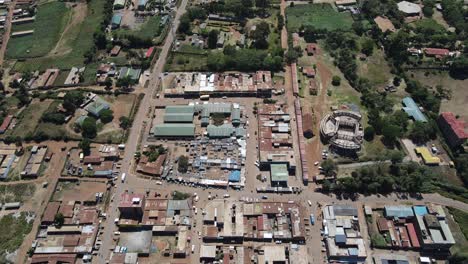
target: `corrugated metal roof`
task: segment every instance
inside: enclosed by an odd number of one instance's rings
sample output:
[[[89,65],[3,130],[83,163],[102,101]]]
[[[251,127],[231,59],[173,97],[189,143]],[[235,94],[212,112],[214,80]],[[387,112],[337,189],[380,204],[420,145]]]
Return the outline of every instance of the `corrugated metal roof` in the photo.
[[[414,214],[412,208],[408,206],[385,206],[384,209],[386,217],[390,217],[405,218],[414,216]]]
[[[285,164],[271,164],[270,166],[271,180],[275,182],[284,182],[288,180],[289,172],[288,174],[287,165]]]
[[[152,128],[152,134],[157,137],[194,137],[195,133],[195,126],[192,124],[171,123],[169,124],[161,124],[157,125]]]
[[[208,125],[207,129],[208,137],[231,137],[234,132],[234,127],[230,124],[224,124],[220,126],[210,125]]]
[[[427,122],[427,118],[425,116],[421,111],[415,102],[411,97],[405,97],[402,101],[402,102],[404,105],[403,110],[411,117],[416,121]]]
[[[333,205],[333,209],[334,215],[339,216],[357,216],[358,214],[356,207],[355,207],[351,205]]]
[[[193,113],[166,113],[164,116],[164,122],[167,123],[192,123],[193,119]]]
[[[166,114],[171,113],[191,113],[192,115],[195,113],[195,109],[193,105],[174,105],[170,106],[166,106],[165,111]]]

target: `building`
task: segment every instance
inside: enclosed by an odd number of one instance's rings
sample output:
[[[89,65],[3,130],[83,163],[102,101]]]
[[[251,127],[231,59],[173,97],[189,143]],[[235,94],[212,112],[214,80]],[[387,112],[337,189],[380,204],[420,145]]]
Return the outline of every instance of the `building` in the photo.
[[[303,75],[309,78],[315,78],[316,73],[314,69],[315,68],[309,67],[304,67],[303,70]]]
[[[142,218],[144,209],[145,199],[144,195],[142,194],[131,194],[127,192],[126,192],[122,194],[121,199],[118,206],[118,209],[121,215],[120,219],[121,218],[127,219],[138,220]]]
[[[398,3],[397,4],[398,10],[402,12],[407,16],[420,16],[421,14],[421,7],[417,4],[410,2],[406,1],[402,1]]]
[[[414,100],[410,97],[406,97],[402,100],[403,106],[403,108],[402,108],[414,121],[427,122],[427,120],[426,116],[422,113],[420,108],[417,105]]]
[[[160,177],[162,176],[163,168],[164,163],[166,159],[166,154],[162,154],[161,156],[160,154],[156,160],[157,161],[149,162],[147,156],[143,156],[139,161],[137,168],[137,172],[152,176]]]
[[[11,121],[12,121],[13,117],[12,115],[7,115],[4,119],[1,125],[0,126],[0,134],[2,134],[6,132],[9,126]]]
[[[173,123],[169,123],[167,124],[159,124],[154,126],[151,130],[151,135],[155,137],[156,138],[169,138],[173,139],[190,138],[194,138],[195,136],[195,125],[193,124]]]
[[[138,7],[137,5],[138,10],[143,11],[145,10],[147,4],[147,0],[138,0]]]
[[[120,70],[118,78],[120,79],[127,78],[127,77],[134,81],[138,81],[140,77],[141,73],[141,69],[137,69],[126,67],[122,67]]]
[[[357,263],[365,261],[367,257],[366,248],[360,232],[358,211],[354,206],[348,205],[328,205],[323,208],[323,224],[325,243],[327,251],[327,255],[330,261],[345,262]]]
[[[450,112],[442,112],[437,120],[437,122],[448,144],[451,148],[455,148],[460,146],[465,143],[468,137],[468,131],[466,127],[465,121],[456,118],[454,114]]]
[[[412,208],[415,210],[416,226],[417,227],[416,231],[418,235],[421,242],[421,246],[423,250],[434,251],[434,250],[441,251],[448,251],[455,243],[455,241],[451,231],[448,225],[445,214],[439,214],[436,212],[432,212],[430,207],[428,211],[425,206],[419,208],[423,208],[426,210],[419,210],[422,212],[418,213],[416,206]]]
[[[417,147],[416,146],[415,151],[422,159],[425,165],[439,165],[441,161],[437,156],[433,156],[427,148],[428,147]]]
[[[381,31],[384,33],[388,31],[391,32],[395,32],[396,30],[392,22],[388,18],[381,16],[377,16],[374,20],[374,21]]]
[[[270,165],[271,185],[275,187],[276,187],[280,186],[285,187],[287,186],[288,176],[289,176],[288,169],[286,164],[272,164]]]
[[[304,137],[308,138],[312,138],[314,135],[313,130],[313,126],[314,122],[313,119],[312,114],[308,113],[303,115],[303,133]]]
[[[199,97],[205,95],[216,97],[228,96],[243,97],[272,97],[273,84],[270,71],[258,71],[254,73],[213,73],[209,74],[205,73],[172,73],[163,77],[163,89],[165,97],[184,97],[188,98]]]
[[[89,114],[97,118],[101,117],[100,116],[101,111],[105,110],[110,109],[110,104],[105,101],[105,100],[98,96],[96,96],[93,101],[86,106],[85,109]]]
[[[332,147],[337,150],[343,152],[354,152],[360,150],[363,139],[363,129],[360,122],[362,117],[360,113],[348,110],[337,110],[325,116],[320,123],[320,132],[323,138],[329,141]]]
[[[127,0],[115,0],[113,4],[114,9],[121,9],[125,7],[126,1]]]
[[[450,56],[450,52],[448,49],[438,48],[423,48],[422,50],[425,55],[429,57],[434,57],[438,59],[441,59]]]
[[[112,17],[111,22],[111,27],[112,29],[116,29],[119,28],[122,20],[122,15],[118,14],[114,14]]]

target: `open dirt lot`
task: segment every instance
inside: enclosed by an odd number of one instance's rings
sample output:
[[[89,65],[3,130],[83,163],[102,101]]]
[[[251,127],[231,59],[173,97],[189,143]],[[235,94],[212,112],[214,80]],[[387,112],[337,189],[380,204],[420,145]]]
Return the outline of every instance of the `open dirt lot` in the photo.
[[[60,201],[79,201],[95,195],[98,192],[106,192],[106,183],[102,181],[82,181],[74,182],[68,181],[66,182],[59,182],[57,186],[56,190],[53,196],[53,200]]]

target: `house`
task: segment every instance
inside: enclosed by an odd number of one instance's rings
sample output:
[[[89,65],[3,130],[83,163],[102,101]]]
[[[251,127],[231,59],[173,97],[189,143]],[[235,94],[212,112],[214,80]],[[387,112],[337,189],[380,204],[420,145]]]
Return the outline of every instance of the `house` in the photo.
[[[110,55],[114,57],[118,55],[120,53],[121,47],[122,46],[116,45],[111,49],[110,54]]]
[[[309,113],[305,114],[304,113],[302,120],[303,118],[303,133],[304,137],[309,138],[313,137],[313,124],[314,124],[312,115]]]
[[[417,4],[410,2],[406,1],[402,1],[398,3],[397,4],[398,10],[402,12],[407,16],[420,16],[422,8]]]
[[[384,33],[388,31],[393,32],[397,31],[396,30],[392,22],[388,18],[380,16],[379,16],[375,18],[374,21],[381,31]]]
[[[336,3],[335,4],[338,8],[342,8],[348,6],[356,5],[357,3],[357,1],[355,0],[338,0],[334,2]]]
[[[455,148],[465,143],[468,138],[468,132],[466,127],[465,121],[457,119],[453,113],[449,112],[442,112],[437,120],[437,122],[448,144],[451,148]]]
[[[405,97],[402,102],[404,106],[403,109],[408,115],[416,121],[425,122],[427,122],[427,119],[420,109],[411,97]]]
[[[436,48],[424,48],[422,49],[425,55],[429,57],[434,57],[438,59],[444,58],[445,57],[450,56],[450,52],[448,49]]]
[[[121,9],[125,7],[126,1],[127,0],[115,0],[113,4],[114,9]]]
[[[121,199],[118,205],[118,209],[121,215],[121,218],[129,219],[140,220],[143,215],[145,202],[145,196],[142,194],[133,194],[126,192],[122,194]]]
[[[303,73],[306,77],[311,78],[315,78],[315,76],[316,72],[315,72],[314,68],[310,67],[304,67],[303,69]]]
[[[0,134],[2,134],[6,132],[10,124],[12,119],[13,119],[13,116],[11,115],[9,115],[5,117],[1,125],[0,126]]]
[[[306,47],[306,49],[307,55],[311,56],[315,54],[317,49],[317,44],[315,43],[308,43]]]
[[[106,101],[99,97],[96,97],[93,102],[92,102],[85,107],[85,109],[87,112],[95,117],[99,117],[101,112],[102,111],[106,109],[110,109],[110,104],[106,102]]]
[[[115,29],[119,28],[122,20],[122,15],[118,14],[114,14],[111,20],[111,28],[113,29]]]
[[[271,183],[272,186],[277,187],[281,186],[282,187],[287,187],[287,183],[289,174],[287,166],[284,162],[283,164],[272,164],[270,165]]]
[[[137,81],[139,80],[141,72],[141,69],[135,69],[126,67],[122,67],[119,73],[119,79],[122,79],[126,77],[130,77],[132,80]]]

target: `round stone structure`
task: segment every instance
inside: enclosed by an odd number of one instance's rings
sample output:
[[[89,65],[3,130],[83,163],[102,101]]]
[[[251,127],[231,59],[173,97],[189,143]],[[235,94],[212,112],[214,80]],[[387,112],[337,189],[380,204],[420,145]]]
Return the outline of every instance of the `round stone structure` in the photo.
[[[330,143],[332,147],[338,150],[349,151],[356,151],[360,150],[363,139],[363,130],[360,122],[362,118],[361,114],[353,111],[345,110],[337,110],[326,115],[320,122],[320,132],[322,137]]]

